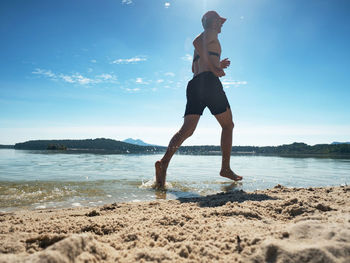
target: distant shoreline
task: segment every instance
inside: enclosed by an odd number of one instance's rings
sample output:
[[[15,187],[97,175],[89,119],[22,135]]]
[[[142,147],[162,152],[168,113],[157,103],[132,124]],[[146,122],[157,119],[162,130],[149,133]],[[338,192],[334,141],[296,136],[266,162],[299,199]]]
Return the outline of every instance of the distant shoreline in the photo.
[[[14,149],[14,146],[16,145],[0,145],[0,149]]]
[[[133,153],[122,152],[109,150],[97,149],[79,149],[73,150],[75,149],[59,150],[43,150],[21,149],[17,149],[13,148],[0,148],[0,150],[5,149],[19,150],[30,151],[34,153],[57,154],[92,154],[111,155],[115,154],[122,155],[144,155],[161,154],[165,153],[166,150],[160,151]],[[350,159],[350,154],[307,154],[301,153],[295,154],[267,153],[243,152],[236,152],[232,151],[231,156],[252,156],[278,157],[301,158],[329,158],[346,159]],[[184,152],[180,150],[175,155],[184,155],[221,156],[221,151],[201,152]]]
[[[152,145],[143,146],[105,138],[99,138],[95,139],[75,140],[35,140],[18,143],[14,145],[0,145],[0,149],[30,150],[41,151],[56,153],[83,153],[106,154],[161,154],[166,151],[166,147],[162,146],[150,146]],[[301,157],[340,158],[350,158],[350,144],[345,143],[321,144],[311,146],[304,143],[296,143],[274,146],[232,146],[232,155],[263,156]],[[206,145],[201,146],[183,146],[178,149],[177,154],[188,155],[221,155],[221,150],[220,146]]]

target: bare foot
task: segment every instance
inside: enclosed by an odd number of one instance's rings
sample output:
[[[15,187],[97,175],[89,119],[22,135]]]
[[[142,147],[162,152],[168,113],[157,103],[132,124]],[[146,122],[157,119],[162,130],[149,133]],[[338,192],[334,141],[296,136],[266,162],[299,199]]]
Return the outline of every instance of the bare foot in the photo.
[[[243,179],[244,178],[236,174],[230,169],[229,168],[227,169],[222,169],[220,172],[220,176],[236,181],[239,181]]]
[[[156,184],[158,188],[163,188],[165,184],[166,172],[167,166],[166,164],[161,162],[162,161],[158,161],[155,163],[156,177]]]

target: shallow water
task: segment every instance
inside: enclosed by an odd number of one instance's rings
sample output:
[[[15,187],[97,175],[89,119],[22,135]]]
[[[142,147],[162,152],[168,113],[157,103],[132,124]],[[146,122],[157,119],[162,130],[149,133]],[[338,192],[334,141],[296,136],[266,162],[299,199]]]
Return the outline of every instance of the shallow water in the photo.
[[[158,198],[175,199],[181,197],[187,197],[211,194],[223,191],[232,191],[238,189],[248,191],[270,188],[277,184],[281,184],[289,187],[305,187],[328,186],[346,184],[350,183],[350,159],[299,158],[262,156],[232,156],[231,165],[234,171],[244,177],[243,182],[237,184],[218,176],[222,156],[175,155],[169,167],[167,176],[168,188],[166,192],[155,191],[152,187],[154,180],[154,162],[159,159],[162,155],[113,155],[91,154],[69,154],[44,151],[32,151],[5,149],[0,149],[0,211],[6,211],[24,208],[37,209],[82,206],[94,206],[106,203],[132,201],[153,200]]]

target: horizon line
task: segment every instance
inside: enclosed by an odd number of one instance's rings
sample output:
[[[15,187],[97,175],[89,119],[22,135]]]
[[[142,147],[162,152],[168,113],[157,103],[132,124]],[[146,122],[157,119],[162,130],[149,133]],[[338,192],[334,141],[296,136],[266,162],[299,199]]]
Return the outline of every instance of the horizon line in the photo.
[[[112,138],[97,137],[99,138],[95,138],[75,139],[39,139],[29,140],[22,142],[18,142],[14,144],[0,144],[0,146],[15,146],[16,144],[23,143],[31,141],[56,141],[73,140],[77,141],[90,140],[103,139],[117,141],[130,144],[141,146],[147,146],[162,147],[166,147],[168,146],[158,145],[147,143],[140,139],[134,139],[130,137],[123,140],[111,139]],[[296,142],[283,144],[275,145],[266,145],[262,146],[250,145],[232,145],[232,147],[276,147],[285,145],[300,144],[304,144],[309,146],[322,145],[346,144],[350,144],[350,140],[349,142],[342,142],[334,141],[331,143],[320,143],[312,145],[308,144],[304,142]],[[125,142],[128,139],[139,140],[148,145],[141,145]],[[180,147],[192,147],[211,146],[216,146],[220,147],[220,145],[206,144],[202,145],[183,145]]]

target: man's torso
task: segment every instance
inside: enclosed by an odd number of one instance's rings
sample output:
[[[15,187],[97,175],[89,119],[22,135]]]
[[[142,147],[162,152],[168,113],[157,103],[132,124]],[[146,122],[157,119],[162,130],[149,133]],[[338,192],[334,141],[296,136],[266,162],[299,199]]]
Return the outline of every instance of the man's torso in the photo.
[[[208,52],[210,52],[218,54],[218,56],[214,55],[209,55],[209,59],[214,66],[219,67],[220,67],[221,46],[216,34],[212,32],[207,32],[205,31],[202,33],[203,45]],[[210,71],[209,65],[206,64],[204,60],[200,58],[193,62],[194,76],[200,74],[201,72]],[[194,52],[194,56],[192,57],[196,58],[197,54],[196,50]]]

